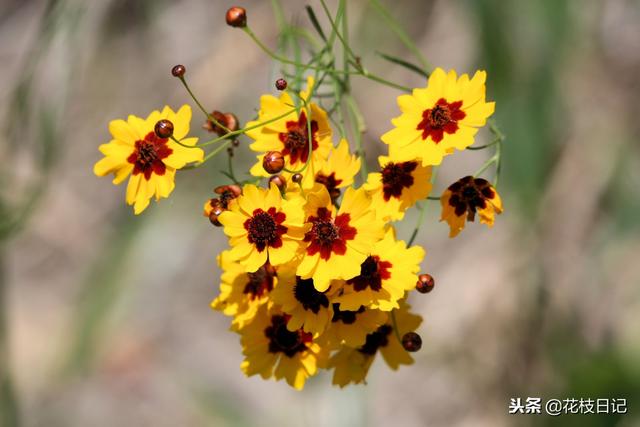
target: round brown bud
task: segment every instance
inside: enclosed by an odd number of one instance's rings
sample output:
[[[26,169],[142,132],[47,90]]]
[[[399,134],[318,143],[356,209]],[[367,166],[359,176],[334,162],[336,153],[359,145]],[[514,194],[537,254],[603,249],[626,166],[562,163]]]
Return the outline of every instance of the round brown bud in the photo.
[[[236,197],[237,197],[242,194],[242,190],[239,185],[231,184],[229,185],[225,185],[219,186],[214,189],[214,192],[217,194],[222,195],[226,193],[230,193]]]
[[[245,9],[241,7],[234,6],[234,7],[229,8],[226,14],[226,22],[229,26],[236,27],[246,27],[247,18]]]
[[[299,173],[295,173],[292,177],[292,181],[299,184],[300,183],[302,182],[303,176],[303,175]]]
[[[174,130],[174,126],[172,122],[166,119],[163,119],[158,121],[155,125],[154,130],[157,137],[162,138],[168,138],[172,136]]]
[[[269,178],[269,188],[272,183],[276,185],[280,190],[280,191],[284,191],[286,188],[286,182],[285,178],[281,175],[274,175]]]
[[[215,206],[214,206],[209,215],[209,219],[211,223],[215,226],[219,227],[223,225],[219,222],[219,217],[225,210],[222,206],[218,205],[217,205]]]
[[[266,153],[263,159],[263,167],[268,173],[273,174],[279,173],[283,169],[285,164],[284,157],[281,152],[277,151],[271,151]]]
[[[277,90],[281,91],[286,89],[288,84],[286,80],[284,78],[280,78],[276,80],[275,85]]]
[[[409,352],[414,352],[419,351],[422,345],[422,341],[421,336],[414,332],[407,332],[402,338],[402,344],[404,349]]]
[[[418,275],[418,280],[416,284],[416,289],[421,293],[425,294],[430,292],[433,290],[435,283],[434,278],[429,274],[425,274]]]
[[[219,111],[215,110],[210,115],[214,120],[210,118],[207,119],[203,126],[204,129],[210,132],[216,132],[220,137],[228,133],[223,127],[227,129],[232,132],[239,129],[239,122],[237,118],[234,114],[230,113],[223,113]],[[219,126],[219,124],[223,126]]]
[[[335,202],[340,196],[341,194],[341,190],[337,188],[331,188],[329,191],[330,198]]]
[[[184,65],[179,64],[177,65],[176,65],[172,68],[171,73],[174,77],[178,77],[179,78],[183,77],[186,71],[186,69]]]

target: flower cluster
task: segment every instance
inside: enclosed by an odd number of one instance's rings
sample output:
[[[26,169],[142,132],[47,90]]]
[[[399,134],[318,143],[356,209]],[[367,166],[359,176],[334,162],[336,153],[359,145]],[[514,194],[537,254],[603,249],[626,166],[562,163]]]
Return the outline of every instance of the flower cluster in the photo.
[[[398,237],[394,223],[403,219],[407,210],[429,199],[441,200],[442,221],[446,221],[454,238],[478,212],[481,222],[491,226],[503,207],[494,185],[477,176],[499,160],[499,151],[473,176],[467,176],[448,186],[439,197],[432,197],[436,169],[447,156],[473,146],[476,134],[494,111],[494,102],[485,102],[485,72],[477,71],[473,77],[437,68],[430,74],[426,86],[397,97],[401,115],[392,120],[393,128],[379,138],[388,146],[387,154],[378,158],[378,170],[369,174],[360,142],[353,151],[342,126],[332,126],[334,109],[327,111],[317,102],[317,90],[326,74],[319,78],[320,67],[296,90],[282,77],[275,82],[279,95],[262,95],[257,116],[242,127],[235,114],[204,110],[187,85],[184,66],[178,64],[171,73],[182,82],[206,116],[203,128],[218,137],[199,145],[196,137],[188,137],[191,109],[186,105],[175,112],[168,107],[151,113],[146,120],[130,115],[127,121],[114,120],[109,127],[113,140],[99,147],[104,156],[93,168],[98,176],[114,174],[114,185],[129,179],[125,198],[137,215],[145,209],[154,195],[157,201],[173,192],[176,169],[196,168],[226,148],[229,156],[228,183],[215,187],[216,196],[204,202],[204,215],[228,237],[229,247],[216,258],[222,271],[219,294],[210,305],[231,318],[231,330],[240,334],[244,358],[240,368],[245,374],[285,380],[298,390],[321,369],[333,370],[333,384],[363,383],[378,352],[392,369],[414,362],[410,353],[420,349],[422,341],[416,331],[423,319],[412,312],[406,298],[412,289],[425,294],[434,288],[433,276],[420,272],[425,250],[414,242],[420,223],[407,243]],[[240,181],[233,172],[233,153],[243,135],[250,140],[249,149],[256,153],[256,162],[248,171],[251,178]],[[227,23],[250,34],[245,9],[234,7],[226,14]],[[492,127],[499,139],[485,147],[501,143],[502,135]],[[205,148],[215,145],[205,157]]]

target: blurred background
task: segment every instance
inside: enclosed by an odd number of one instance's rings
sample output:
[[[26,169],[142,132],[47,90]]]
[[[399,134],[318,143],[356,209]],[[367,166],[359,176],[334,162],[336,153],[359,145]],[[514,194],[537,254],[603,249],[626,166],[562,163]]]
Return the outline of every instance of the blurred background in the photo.
[[[409,302],[426,319],[419,331],[424,343],[414,365],[392,373],[379,357],[369,374],[367,385],[337,389],[326,372],[310,380],[302,393],[283,384],[244,376],[238,367],[242,359],[238,336],[227,331],[229,320],[208,306],[218,292],[217,254],[227,241],[202,215],[202,204],[225,179],[218,170],[227,166],[224,154],[206,168],[179,173],[175,193],[136,218],[124,202],[124,189],[92,175],[92,166],[100,157],[97,145],[109,141],[108,121],[131,114],[146,116],[152,109],[192,102],[168,70],[176,63],[185,63],[190,84],[207,108],[234,112],[243,122],[253,118],[260,94],[272,92],[278,69],[242,32],[224,25],[228,1],[167,0],[1,0],[0,5],[0,327],[0,421],[3,426],[269,426],[389,426],[640,426],[640,123],[640,2],[634,0],[446,1],[383,1],[432,64],[461,71],[488,70],[487,97],[497,102],[495,118],[506,135],[500,188],[507,209],[492,229],[471,223],[458,238],[449,240],[447,225],[438,222],[437,202],[429,202],[429,216],[416,241],[428,249],[423,269],[436,277],[433,293],[412,295]],[[424,86],[423,78],[381,60],[375,49],[416,62],[366,0],[348,1],[351,44],[368,69],[406,86]],[[626,398],[629,412],[624,415],[546,417],[508,414],[509,399],[514,398]],[[385,148],[379,140],[397,114],[396,91],[355,77],[353,91],[368,125],[364,143],[371,168]],[[253,30],[270,46],[276,46],[279,31],[270,1],[243,1]],[[475,170],[491,153],[487,150],[455,154],[443,164],[436,190]],[[282,1],[284,18],[310,28],[303,2]],[[236,155],[236,170],[242,170],[254,160],[244,140]],[[398,233],[408,239],[417,216],[411,211]],[[194,109],[193,133],[206,137],[200,126],[202,118]],[[486,130],[479,135],[480,143],[491,138]],[[320,16],[320,2],[309,0]]]

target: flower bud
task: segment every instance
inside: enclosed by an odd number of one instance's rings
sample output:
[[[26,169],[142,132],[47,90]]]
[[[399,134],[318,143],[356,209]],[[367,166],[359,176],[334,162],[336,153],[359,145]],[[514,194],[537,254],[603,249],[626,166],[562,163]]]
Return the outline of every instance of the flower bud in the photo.
[[[173,135],[174,127],[173,123],[167,119],[163,119],[158,121],[155,125],[154,130],[157,137],[165,139],[170,137]]]
[[[280,78],[276,80],[275,85],[277,90],[281,91],[286,89],[288,84],[286,80],[284,78]]]
[[[242,189],[238,185],[233,184],[229,185],[218,186],[213,191],[220,196],[220,206],[225,209],[228,209],[228,206],[231,201],[236,198],[242,194]]]
[[[218,221],[219,216],[226,210],[220,205],[217,205],[212,208],[212,209],[209,215],[209,219],[210,221],[213,225],[219,227],[223,225]]]
[[[272,175],[269,179],[269,188],[272,183],[276,185],[280,190],[280,191],[284,191],[286,188],[286,182],[285,178],[281,175]]]
[[[425,294],[430,292],[434,289],[435,281],[431,275],[425,273],[418,276],[418,280],[416,284],[416,289],[421,293]]]
[[[409,352],[414,352],[419,351],[422,345],[422,341],[421,336],[414,332],[407,332],[402,338],[402,344],[404,349]]]
[[[226,22],[229,26],[242,28],[246,26],[247,19],[246,14],[246,10],[241,7],[234,6],[229,9],[226,14]]]
[[[172,68],[171,73],[174,77],[178,77],[179,78],[183,77],[186,71],[186,69],[184,65],[179,64],[177,65],[176,65]]]
[[[230,113],[223,113],[216,110],[211,113],[211,115],[218,123],[227,128],[231,132],[235,131],[239,129],[239,122],[237,118],[234,114]],[[217,124],[211,119],[207,119],[202,128],[210,132],[218,134],[220,137],[228,133],[228,132]]]
[[[263,167],[268,173],[273,174],[279,173],[283,169],[285,164],[284,157],[281,152],[277,151],[271,151],[266,153],[263,159]]]
[[[297,173],[292,176],[292,181],[299,184],[301,181],[302,183],[303,175],[299,173],[298,173]]]

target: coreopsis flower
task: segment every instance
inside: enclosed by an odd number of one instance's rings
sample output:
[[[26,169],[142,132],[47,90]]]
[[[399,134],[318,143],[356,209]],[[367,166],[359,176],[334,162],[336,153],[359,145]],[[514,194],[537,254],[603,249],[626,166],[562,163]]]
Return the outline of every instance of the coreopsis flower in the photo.
[[[480,215],[480,222],[492,227],[494,223],[495,214],[500,214],[503,210],[501,199],[494,187],[484,179],[467,176],[451,184],[443,193],[441,197],[442,212],[441,217],[441,221],[445,221],[449,224],[450,230],[449,237],[454,237],[465,227],[465,221],[474,221],[476,212]]]
[[[306,332],[310,332],[316,334],[324,331],[333,315],[333,310],[328,296],[330,289],[323,292],[318,291],[314,285],[313,279],[303,279],[295,274],[295,266],[292,268],[283,268],[280,277],[280,283],[277,289],[272,293],[272,297],[275,304],[281,306],[282,310],[290,316],[287,326],[290,330],[294,331],[301,328]]]
[[[327,160],[319,159],[311,173],[303,173],[303,179],[301,184],[304,189],[309,189],[313,188],[315,184],[321,184],[325,186],[333,200],[337,199],[340,194],[340,189],[348,187],[353,184],[355,175],[359,172],[361,166],[361,162],[360,158],[350,153],[349,145],[346,139],[342,139],[337,147],[333,147]],[[297,192],[299,185],[294,183],[290,178],[291,174],[285,174],[290,189]]]
[[[494,113],[494,102],[485,102],[485,89],[486,71],[477,71],[471,80],[467,74],[463,74],[458,78],[454,69],[446,73],[440,68],[436,68],[429,78],[427,88],[415,88],[411,95],[402,95],[398,97],[398,104],[402,114],[391,121],[395,128],[380,137],[390,147],[390,157],[396,161],[408,161],[420,159],[424,166],[440,164],[444,156],[451,153],[456,149],[463,150],[473,144],[478,128],[484,126],[488,117]]]
[[[260,108],[257,120],[246,124],[246,128],[257,127],[247,131],[246,135],[255,140],[250,146],[251,150],[262,153],[257,156],[258,162],[249,170],[253,176],[270,176],[263,168],[263,157],[268,152],[280,152],[285,158],[285,168],[293,170],[300,169],[307,161],[310,155],[312,164],[321,159],[326,159],[332,146],[331,137],[332,133],[328,120],[326,112],[317,105],[309,100],[314,83],[313,77],[309,76],[307,82],[307,89],[300,92],[300,97],[308,102],[307,106],[300,106],[299,113],[291,111],[295,103],[288,93],[284,92],[277,98],[271,95],[262,95],[260,103]],[[263,125],[261,123],[282,115],[288,111],[292,112],[282,118]],[[309,141],[309,129],[311,133],[311,141]]]
[[[284,199],[276,185],[272,183],[269,189],[264,189],[248,184],[243,187],[243,192],[230,207],[219,215],[218,220],[224,227],[224,232],[229,238],[229,242],[232,247],[230,254],[231,258],[240,262],[248,272],[255,272],[267,262],[274,266],[282,265],[292,260],[301,247],[305,232],[310,226],[303,226],[304,218],[304,200],[298,196]]]
[[[359,347],[365,344],[367,335],[374,332],[377,328],[387,321],[388,315],[386,312],[374,309],[366,308],[362,306],[358,309],[353,311],[345,310],[340,310],[340,303],[332,303],[333,309],[333,315],[327,328],[322,337],[331,348],[336,348],[343,344],[350,347]]]
[[[290,331],[287,326],[290,316],[274,307],[268,309],[266,305],[262,305],[251,322],[246,325],[240,332],[243,351],[245,358],[241,365],[242,371],[248,376],[258,374],[267,379],[273,376],[277,380],[284,378],[289,384],[298,390],[302,389],[307,378],[316,374],[318,367],[325,367],[328,355],[328,348],[319,346],[314,335],[301,329]]]
[[[100,145],[99,150],[105,157],[95,164],[94,172],[98,177],[114,173],[113,184],[118,185],[130,176],[126,192],[126,203],[134,206],[134,214],[140,214],[148,206],[151,198],[155,196],[156,201],[168,197],[175,187],[175,172],[189,163],[202,161],[204,153],[202,149],[196,148],[197,138],[187,138],[192,113],[189,105],[184,105],[176,112],[166,105],[162,111],[154,111],[145,119],[130,114],[126,120],[112,120],[109,125],[109,130],[113,138],[109,143]],[[173,125],[173,136],[182,144],[178,144],[170,138],[161,138],[153,131],[157,122],[168,119]]]
[[[306,219],[305,223],[310,227],[304,237],[305,248],[296,273],[303,278],[312,278],[317,291],[323,292],[328,289],[331,281],[335,279],[349,279],[359,274],[361,263],[367,258],[377,241],[381,239],[384,233],[383,222],[377,218],[374,211],[370,209],[370,199],[363,189],[348,188],[345,193],[339,210],[333,205],[327,189],[323,186],[319,186],[317,191],[307,193]]]
[[[368,174],[368,179],[363,187],[368,191],[372,198],[372,205],[381,218],[392,221],[401,220],[404,216],[404,212],[418,201],[427,197],[431,190],[431,167],[422,165],[419,160],[413,160],[402,162],[395,162],[385,156],[379,156],[379,163],[382,171]]]
[[[340,304],[340,310],[357,310],[362,306],[388,311],[399,307],[398,302],[404,296],[405,292],[414,289],[417,280],[421,262],[425,254],[424,249],[419,246],[414,246],[407,248],[405,242],[396,239],[394,230],[390,228],[386,233],[383,239],[374,244],[373,248],[360,266],[358,275],[343,282],[341,295],[335,297],[333,301]]]
[[[222,311],[225,315],[233,317],[232,329],[237,330],[242,328],[253,319],[259,307],[269,303],[271,294],[278,282],[278,275],[274,267],[267,263],[252,273],[248,273],[240,263],[231,259],[228,251],[223,251],[218,257],[218,263],[223,272],[221,277],[220,292],[219,296],[211,302],[211,308]]]
[[[386,363],[391,369],[396,370],[402,365],[410,365],[414,361],[410,354],[405,350],[395,334],[391,319],[366,336],[365,344],[357,348],[344,346],[335,354],[331,358],[328,363],[328,367],[334,369],[333,384],[343,387],[350,383],[357,384],[363,382],[377,353],[380,352]],[[422,321],[421,317],[409,312],[410,306],[403,302],[395,312],[396,323],[400,336],[407,332],[413,331],[418,328]]]

